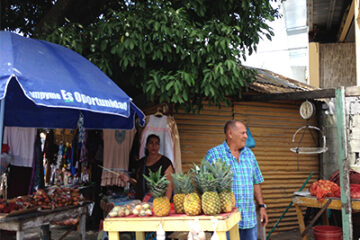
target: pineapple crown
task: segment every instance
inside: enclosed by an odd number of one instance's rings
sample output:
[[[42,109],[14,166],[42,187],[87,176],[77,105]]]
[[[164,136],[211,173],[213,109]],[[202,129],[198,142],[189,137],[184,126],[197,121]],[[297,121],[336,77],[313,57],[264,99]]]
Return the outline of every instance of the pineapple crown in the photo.
[[[208,167],[210,172],[212,172],[212,173],[217,180],[216,187],[218,192],[228,191],[231,190],[233,182],[233,173],[230,165],[228,165],[221,159],[216,159],[218,160],[211,163],[208,163]]]
[[[172,177],[174,186],[175,193],[180,194],[180,193],[184,193],[184,188],[185,174],[183,173],[174,173],[173,175],[172,173]]]
[[[157,172],[151,172],[153,171],[149,170],[149,176],[146,176],[144,173],[143,175],[145,179],[146,180],[151,193],[152,193],[155,198],[164,196],[166,191],[169,184],[169,181],[167,180],[165,175],[163,176],[161,176],[161,167],[162,169],[161,165]]]
[[[194,188],[191,177],[191,173],[189,172],[186,174],[184,174],[183,185],[183,189],[185,194],[189,194],[194,192]]]
[[[211,166],[211,164],[206,161],[203,160],[197,172],[197,174],[195,174],[195,181],[201,193],[207,192],[210,191],[216,191],[216,188],[218,180],[210,170]]]
[[[200,167],[194,163],[193,164],[193,168],[190,169],[189,173],[192,177],[194,184],[195,189],[197,193],[202,194],[202,191],[200,186],[198,177],[197,177],[200,172]]]

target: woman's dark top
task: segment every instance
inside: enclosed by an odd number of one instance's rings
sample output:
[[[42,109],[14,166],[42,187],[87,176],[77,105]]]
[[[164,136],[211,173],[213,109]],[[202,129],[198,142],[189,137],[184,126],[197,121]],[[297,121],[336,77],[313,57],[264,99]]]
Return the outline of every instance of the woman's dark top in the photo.
[[[161,156],[161,157],[157,162],[150,166],[146,166],[145,163],[146,157],[143,157],[143,158],[139,160],[138,165],[139,166],[136,171],[136,179],[137,181],[135,189],[136,188],[135,198],[141,200],[143,199],[145,195],[149,192],[149,187],[148,189],[147,181],[144,179],[143,174],[145,173],[146,176],[149,176],[149,169],[153,172],[157,172],[161,165],[162,166],[161,173],[162,176],[164,176],[166,171],[169,166],[173,166],[171,160],[164,156]]]

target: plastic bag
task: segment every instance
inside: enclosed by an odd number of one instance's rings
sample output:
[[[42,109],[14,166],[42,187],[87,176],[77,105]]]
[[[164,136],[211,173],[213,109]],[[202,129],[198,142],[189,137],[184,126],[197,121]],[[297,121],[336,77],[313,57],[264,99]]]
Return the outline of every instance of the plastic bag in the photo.
[[[256,145],[256,143],[252,135],[248,126],[246,126],[247,134],[248,137],[246,141],[246,147],[250,148],[254,148]]]

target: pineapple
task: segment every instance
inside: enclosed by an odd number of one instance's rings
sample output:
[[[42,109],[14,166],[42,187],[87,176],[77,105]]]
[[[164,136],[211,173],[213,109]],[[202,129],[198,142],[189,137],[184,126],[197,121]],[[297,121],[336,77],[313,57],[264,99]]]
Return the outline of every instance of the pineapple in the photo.
[[[184,191],[186,194],[184,201],[184,210],[186,214],[187,215],[191,216],[195,216],[201,214],[201,200],[199,196],[195,191],[194,193],[194,187],[193,187],[190,175],[190,173],[189,173],[184,176],[183,188],[184,186]]]
[[[153,206],[153,211],[156,216],[168,216],[170,212],[171,208],[170,201],[165,195],[169,182],[166,178],[166,176],[161,176],[161,166],[157,172],[153,172],[149,169],[149,176],[143,175],[146,180],[150,190],[154,197]]]
[[[185,174],[181,173],[174,173],[176,174],[172,174],[172,177],[174,185],[175,191],[175,195],[173,196],[173,200],[174,204],[175,212],[180,214],[181,213],[185,213],[184,208],[184,200],[186,195],[184,191],[184,178],[186,177]]]
[[[218,193],[216,192],[217,180],[214,176],[212,172],[210,172],[210,164],[204,161],[203,162],[200,167],[200,170],[196,176],[195,174],[195,180],[199,186],[202,192],[203,192],[201,197],[202,207],[203,212],[207,215],[215,215],[221,213],[220,200]]]
[[[210,170],[211,170],[218,181],[217,182],[217,191],[219,192],[219,196],[221,205],[221,212],[223,212],[227,213],[232,211],[232,210],[235,206],[235,197],[231,189],[232,188],[233,178],[233,174],[230,166],[226,165],[226,163],[221,161],[222,160],[219,160],[212,164],[211,165]]]

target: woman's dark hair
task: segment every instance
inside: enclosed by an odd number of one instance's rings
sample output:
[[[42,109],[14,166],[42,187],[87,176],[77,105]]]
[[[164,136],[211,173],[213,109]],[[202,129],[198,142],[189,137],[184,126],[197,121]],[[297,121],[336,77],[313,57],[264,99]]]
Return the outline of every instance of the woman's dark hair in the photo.
[[[147,145],[149,141],[151,138],[156,138],[159,142],[160,144],[160,137],[159,136],[154,134],[150,134],[147,138],[146,143]]]
[[[150,134],[147,138],[146,141],[146,145],[147,145],[151,138],[156,138],[159,142],[160,145],[160,137],[159,136],[154,134]],[[147,148],[145,146],[145,156],[148,156],[149,153]]]

